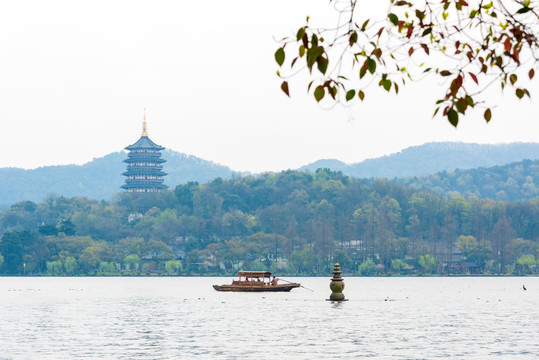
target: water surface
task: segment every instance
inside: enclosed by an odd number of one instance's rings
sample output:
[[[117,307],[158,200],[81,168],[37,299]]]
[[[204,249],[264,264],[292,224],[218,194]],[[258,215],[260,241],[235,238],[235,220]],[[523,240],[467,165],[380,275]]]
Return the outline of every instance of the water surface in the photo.
[[[231,282],[231,278],[187,278],[183,277],[131,278],[0,278],[0,359],[194,359],[347,359],[366,357],[387,359],[478,358],[532,358],[539,353],[539,278],[475,277],[435,278],[345,278],[347,302],[339,304],[324,301],[330,295],[329,278],[294,278],[312,291],[300,287],[288,293],[223,293],[214,291],[211,285]],[[521,289],[524,283],[528,290]]]

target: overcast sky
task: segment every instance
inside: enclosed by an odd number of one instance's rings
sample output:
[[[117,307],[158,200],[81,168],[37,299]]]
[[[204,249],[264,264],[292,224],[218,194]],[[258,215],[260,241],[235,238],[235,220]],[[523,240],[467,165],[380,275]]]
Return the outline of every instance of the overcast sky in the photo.
[[[397,96],[375,91],[367,94],[366,103],[324,110],[305,94],[305,87],[291,81],[292,100],[280,91],[273,55],[277,47],[276,38],[293,35],[308,14],[316,22],[332,12],[327,0],[151,1],[30,1],[5,1],[0,4],[0,112],[1,119],[0,167],[33,168],[46,165],[81,164],[122,149],[140,138],[143,109],[147,108],[149,137],[161,146],[229,166],[235,170],[258,172],[296,168],[319,159],[336,158],[349,164],[399,151],[407,147],[434,141],[456,141],[486,143],[539,141],[538,88],[536,81],[531,87],[533,100],[518,101],[511,93],[502,94],[497,88],[488,94],[499,105],[490,124],[485,124],[480,110],[463,119],[457,131],[440,117],[433,119],[434,101],[442,96],[442,89],[433,81],[407,87]]]

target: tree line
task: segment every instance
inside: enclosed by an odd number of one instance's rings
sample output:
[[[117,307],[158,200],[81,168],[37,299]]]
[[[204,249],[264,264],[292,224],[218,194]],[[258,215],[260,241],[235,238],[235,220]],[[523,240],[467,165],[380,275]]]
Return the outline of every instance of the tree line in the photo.
[[[327,169],[320,169],[313,173],[292,171],[214,180],[204,184],[190,182],[156,194],[117,193],[110,202],[50,194],[42,202],[20,201],[0,213],[0,272],[4,274],[96,275],[139,274],[231,274],[240,269],[264,270],[293,275],[327,275],[337,260],[346,273],[362,275],[460,273],[499,274],[536,272],[539,246],[539,198],[520,202],[497,201],[475,197],[445,196],[396,184],[384,179],[355,179]]]

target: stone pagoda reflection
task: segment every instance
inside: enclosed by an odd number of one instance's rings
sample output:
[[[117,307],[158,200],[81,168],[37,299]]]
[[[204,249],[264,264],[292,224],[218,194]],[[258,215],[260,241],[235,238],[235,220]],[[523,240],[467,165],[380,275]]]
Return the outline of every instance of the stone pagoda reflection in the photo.
[[[143,130],[140,139],[131,145],[124,148],[129,151],[128,158],[123,162],[127,163],[127,171],[122,174],[126,177],[125,182],[122,188],[129,192],[139,193],[156,192],[168,188],[163,184],[166,174],[163,170],[162,164],[167,161],[161,158],[161,152],[165,148],[150,140],[147,133],[146,112],[144,109]]]

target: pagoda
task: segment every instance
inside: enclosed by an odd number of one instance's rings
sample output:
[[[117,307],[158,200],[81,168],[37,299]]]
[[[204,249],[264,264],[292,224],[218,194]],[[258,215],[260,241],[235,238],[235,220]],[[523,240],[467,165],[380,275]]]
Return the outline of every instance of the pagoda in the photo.
[[[165,149],[148,138],[147,130],[146,115],[144,110],[143,127],[141,136],[139,140],[124,149],[129,150],[128,157],[124,162],[128,164],[127,169],[122,175],[126,176],[125,183],[122,188],[129,192],[139,193],[156,192],[168,188],[163,184],[166,174],[163,170],[162,164],[167,161],[161,158],[161,151]]]

